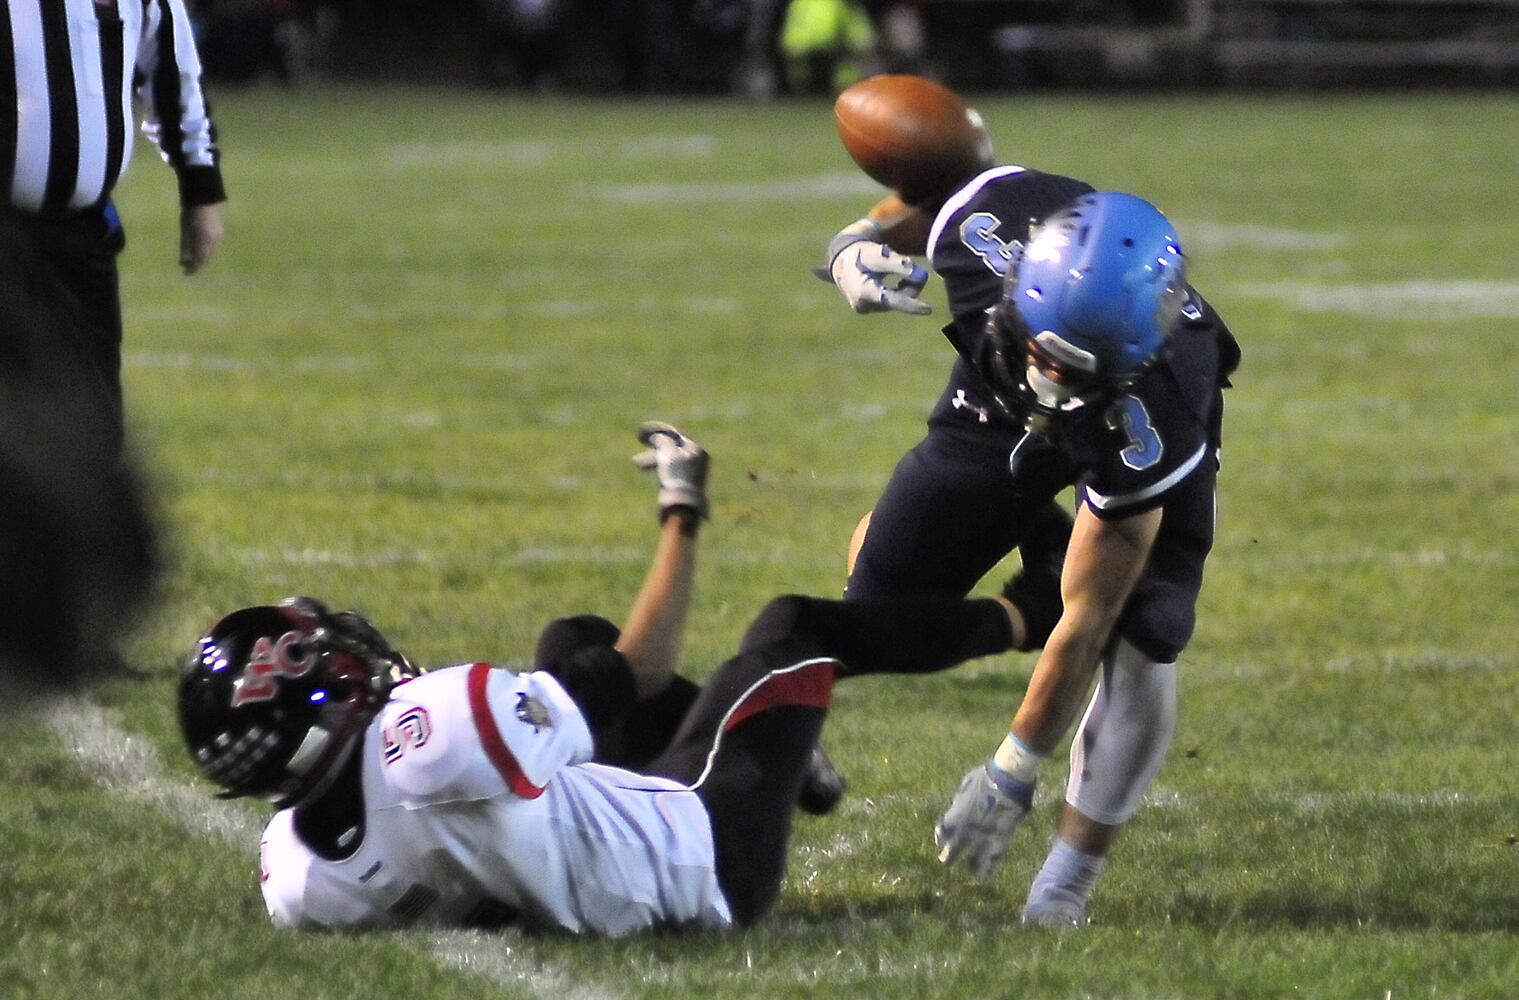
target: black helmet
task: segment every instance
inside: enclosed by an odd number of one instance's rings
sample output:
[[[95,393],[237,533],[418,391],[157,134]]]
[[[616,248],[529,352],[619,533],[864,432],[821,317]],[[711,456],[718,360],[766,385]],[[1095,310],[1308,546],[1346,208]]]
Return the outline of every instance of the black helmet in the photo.
[[[179,719],[188,748],[203,773],[224,789],[220,797],[262,796],[283,808],[324,789],[347,759],[359,735],[387,699],[394,685],[419,673],[365,618],[353,611],[331,613],[316,599],[294,596],[277,604],[243,608],[222,618],[196,644],[185,663],[179,685]]]

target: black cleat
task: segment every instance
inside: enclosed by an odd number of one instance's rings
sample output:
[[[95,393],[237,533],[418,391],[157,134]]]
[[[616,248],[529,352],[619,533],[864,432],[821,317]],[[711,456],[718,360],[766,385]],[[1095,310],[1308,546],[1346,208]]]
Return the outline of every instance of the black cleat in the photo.
[[[826,815],[834,810],[842,798],[848,783],[819,745],[813,749],[808,765],[803,785],[798,797],[798,807],[803,811],[816,816]]]

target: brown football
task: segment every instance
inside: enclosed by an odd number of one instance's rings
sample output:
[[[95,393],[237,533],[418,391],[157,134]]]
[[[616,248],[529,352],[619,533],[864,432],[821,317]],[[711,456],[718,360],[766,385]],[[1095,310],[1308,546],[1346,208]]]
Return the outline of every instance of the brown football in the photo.
[[[993,165],[992,143],[979,115],[954,92],[936,81],[912,75],[883,75],[869,78],[842,91],[834,105],[835,120],[842,143],[856,163],[873,179],[901,195],[909,204],[942,199],[964,180]]]

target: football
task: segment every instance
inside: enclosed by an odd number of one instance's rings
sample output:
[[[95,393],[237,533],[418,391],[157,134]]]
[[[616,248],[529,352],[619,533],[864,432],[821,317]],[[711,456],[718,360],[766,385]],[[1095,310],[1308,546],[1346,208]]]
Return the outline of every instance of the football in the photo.
[[[962,181],[993,165],[992,142],[979,115],[951,90],[931,79],[909,75],[883,75],[868,78],[844,90],[835,101],[835,123],[844,146],[857,165],[876,181],[898,193],[909,204],[943,197]]]

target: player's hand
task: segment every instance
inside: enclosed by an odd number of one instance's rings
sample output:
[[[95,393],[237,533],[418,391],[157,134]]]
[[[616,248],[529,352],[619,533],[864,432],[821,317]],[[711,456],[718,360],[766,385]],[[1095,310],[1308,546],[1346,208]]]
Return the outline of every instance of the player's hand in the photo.
[[[659,483],[658,503],[661,521],[675,508],[689,508],[703,518],[710,516],[705,489],[710,457],[703,447],[670,424],[650,420],[640,425],[637,438],[649,448],[633,457],[634,464],[642,469],[655,471]]]
[[[985,879],[992,875],[1004,859],[1012,835],[1031,809],[1034,783],[1018,781],[989,760],[967,773],[948,808],[935,827],[934,836],[940,862],[951,865],[961,860],[977,878]]]
[[[829,268],[834,283],[854,311],[861,314],[886,311],[896,311],[914,315],[927,315],[932,308],[918,298],[929,278],[929,272],[907,256],[897,253],[884,244],[867,240],[860,240],[846,245],[835,254]]]

